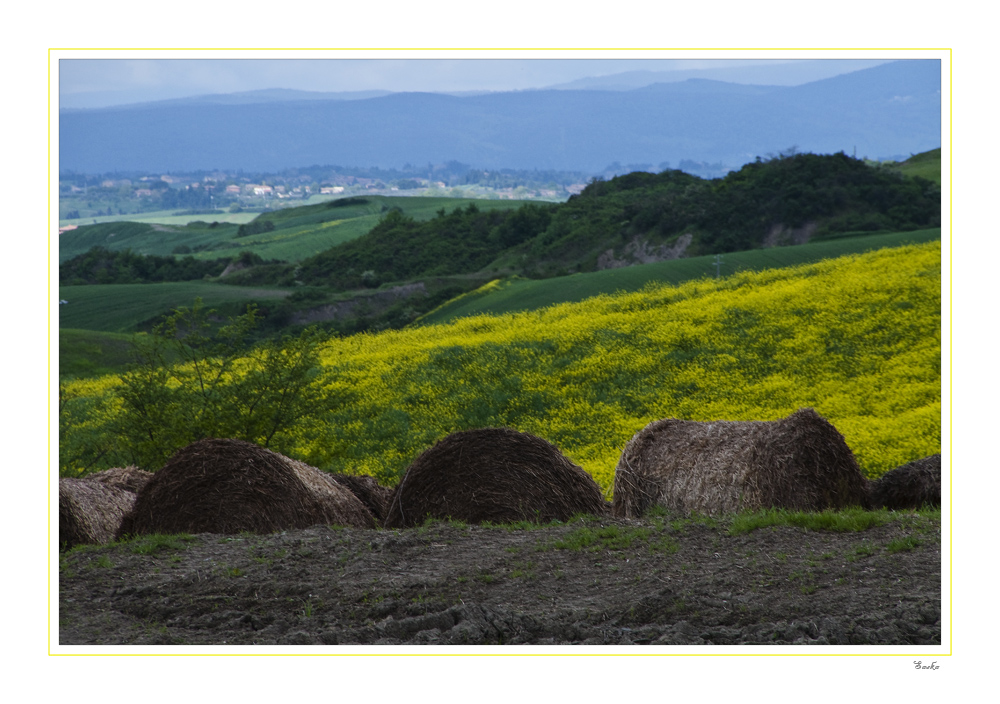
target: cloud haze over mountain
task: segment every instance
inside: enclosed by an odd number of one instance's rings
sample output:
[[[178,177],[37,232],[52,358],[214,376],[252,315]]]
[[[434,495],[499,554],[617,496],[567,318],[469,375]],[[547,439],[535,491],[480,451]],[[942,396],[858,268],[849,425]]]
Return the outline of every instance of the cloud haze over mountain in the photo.
[[[600,88],[622,84],[632,88],[656,82],[673,81],[696,77],[740,83],[795,85],[877,65],[885,59],[812,60],[792,59],[765,60],[697,59],[209,59],[64,59],[59,62],[61,108],[93,108],[213,94],[233,93],[271,89],[287,89],[315,92],[377,91],[388,92],[461,92],[508,91],[551,87]]]

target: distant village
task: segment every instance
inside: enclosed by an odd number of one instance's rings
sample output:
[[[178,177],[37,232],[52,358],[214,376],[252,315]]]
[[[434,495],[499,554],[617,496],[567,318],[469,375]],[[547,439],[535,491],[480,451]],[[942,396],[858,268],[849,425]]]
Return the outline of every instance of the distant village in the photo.
[[[337,195],[350,191],[380,191],[393,192],[412,190],[461,188],[461,186],[449,186],[446,182],[417,178],[407,178],[398,183],[369,178],[350,176],[335,177],[321,183],[315,182],[308,176],[302,176],[294,181],[276,176],[256,184],[247,178],[234,178],[222,173],[195,178],[169,175],[143,176],[136,180],[104,178],[97,187],[106,190],[126,190],[134,198],[150,198],[163,191],[161,182],[174,189],[199,189],[211,193],[223,193],[234,198],[255,197],[286,199],[307,198],[313,195]],[[488,189],[499,198],[515,198],[534,197],[553,199],[582,192],[587,183],[571,183],[550,188],[531,188],[524,186]],[[80,186],[70,183],[62,193],[85,194],[94,187]]]
[[[373,175],[330,172],[320,174],[315,172],[247,175],[220,171],[194,174],[104,175],[60,174],[60,221],[84,220],[163,210],[222,212],[269,210],[286,204],[363,194],[533,200],[559,202],[581,192],[589,180],[583,174],[465,170],[459,174],[453,169],[422,176],[404,172],[389,172]]]

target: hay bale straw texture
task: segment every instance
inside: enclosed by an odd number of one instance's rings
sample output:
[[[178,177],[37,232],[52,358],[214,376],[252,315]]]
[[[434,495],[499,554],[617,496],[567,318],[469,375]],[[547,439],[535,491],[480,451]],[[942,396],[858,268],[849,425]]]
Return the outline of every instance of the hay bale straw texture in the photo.
[[[393,494],[384,524],[386,528],[409,527],[420,523],[428,517],[461,520],[469,523],[566,520],[576,513],[606,514],[609,509],[599,486],[583,469],[570,461],[554,446],[541,438],[507,428],[487,428],[453,433],[423,453],[410,465]]]
[[[59,478],[59,546],[67,548],[82,544],[104,544],[113,541],[125,515],[131,510],[136,499],[136,494],[119,487],[92,480],[88,478]]]
[[[137,494],[142,487],[153,477],[153,473],[140,469],[133,465],[122,468],[113,468],[85,476],[87,480],[95,481],[129,491]]]
[[[318,469],[245,441],[230,439],[205,439],[193,443],[175,453],[139,492],[133,510],[124,518],[118,535],[186,532],[232,534],[246,531],[262,534],[323,524],[333,524],[363,528],[374,527],[374,518],[357,498]]]
[[[330,474],[330,478],[337,483],[351,491],[366,507],[377,520],[381,521],[385,519],[393,492],[392,488],[380,485],[373,477],[366,475],[356,475]]]
[[[871,484],[871,502],[874,508],[885,508],[893,510],[916,509],[925,505],[939,507],[941,503],[941,454],[936,454],[909,463],[893,469]]]
[[[655,505],[684,512],[724,513],[773,507],[794,510],[817,510],[868,505],[868,485],[842,435],[813,409],[804,408],[778,421],[722,421],[702,422],[667,419],[653,422],[634,436],[626,446],[615,470],[613,512],[614,516],[636,518]]]

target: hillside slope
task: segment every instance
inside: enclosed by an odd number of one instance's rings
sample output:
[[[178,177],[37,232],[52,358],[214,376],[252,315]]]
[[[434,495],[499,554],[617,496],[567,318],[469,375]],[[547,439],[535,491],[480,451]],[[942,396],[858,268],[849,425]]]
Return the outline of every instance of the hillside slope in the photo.
[[[776,246],[869,233],[940,227],[940,186],[926,179],[904,177],[888,169],[875,168],[841,153],[829,155],[800,154],[751,163],[721,179],[706,180],[672,169],[659,174],[635,172],[606,181],[596,180],[566,203],[555,205],[525,205],[512,213],[482,212],[476,204],[446,212],[443,208],[435,218],[421,222],[392,212],[366,235],[302,261],[301,279],[308,284],[340,288],[360,286],[362,275],[375,282],[393,282],[440,274],[513,273],[534,278],[626,267],[634,264]]]
[[[473,202],[484,211],[513,209],[521,205],[520,200],[486,201],[467,199],[366,196],[331,200],[319,204],[279,209],[259,214],[251,222],[238,225],[233,223],[194,221],[184,225],[168,225],[124,221],[85,225],[59,235],[59,261],[63,262],[99,246],[115,251],[127,249],[142,255],[190,255],[199,260],[238,256],[247,250],[265,259],[279,259],[293,263],[368,233],[389,211],[399,211],[419,222],[430,219],[443,207],[460,207]]]
[[[493,315],[533,310],[556,304],[581,301],[594,296],[640,291],[650,285],[677,284],[700,278],[726,277],[738,272],[763,270],[803,264],[841,256],[908,244],[918,244],[941,239],[941,229],[932,229],[882,235],[878,234],[789,246],[729,253],[721,257],[710,255],[636,265],[629,267],[537,280],[514,277],[494,280],[475,290],[459,296],[419,318],[417,322],[422,325],[446,323],[462,317],[487,314]]]
[[[318,379],[333,410],[303,418],[270,447],[326,470],[370,474],[392,485],[418,454],[455,430],[505,425],[552,441],[607,489],[624,443],[651,420],[670,417],[698,420],[768,420],[784,417],[801,407],[812,407],[838,427],[869,477],[941,450],[941,243],[935,242],[843,257],[796,267],[738,274],[719,280],[701,280],[504,316],[463,318],[451,324],[332,339],[323,346]],[[72,474],[96,456],[108,467],[131,463],[130,449],[116,434],[114,391],[118,383],[114,377],[68,383],[75,400],[66,405],[61,423],[62,472]]]

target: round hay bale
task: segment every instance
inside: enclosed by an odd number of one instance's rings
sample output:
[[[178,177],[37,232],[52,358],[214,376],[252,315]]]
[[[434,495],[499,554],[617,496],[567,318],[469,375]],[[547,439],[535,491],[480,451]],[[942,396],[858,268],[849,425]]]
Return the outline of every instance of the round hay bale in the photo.
[[[85,476],[88,481],[97,481],[109,486],[115,487],[136,493],[153,477],[153,473],[140,469],[133,465],[122,468],[113,468]]]
[[[131,510],[136,498],[136,494],[118,487],[87,479],[69,478],[59,478],[59,546],[67,548],[82,544],[104,544],[113,541],[125,515]]]
[[[352,492],[366,507],[377,520],[381,521],[385,519],[393,492],[391,488],[380,485],[373,477],[366,475],[355,475],[329,474],[331,479]]]
[[[118,535],[184,532],[230,534],[242,532],[268,533],[323,524],[334,524],[364,528],[374,527],[374,520],[362,503],[348,491],[331,480],[320,470],[248,442],[232,439],[204,439],[191,444],[175,453],[139,492],[133,510],[124,518]]]
[[[856,505],[868,506],[868,485],[842,435],[813,409],[804,408],[778,421],[722,421],[702,422],[668,419],[652,422],[633,437],[627,445],[616,468],[612,512],[617,517],[638,517],[655,504],[683,512],[724,513],[773,507],[812,511]]]
[[[429,517],[461,520],[469,523],[566,520],[576,513],[606,514],[608,509],[599,486],[584,470],[570,461],[554,446],[541,438],[507,428],[488,428],[453,433],[423,453],[410,465],[393,494],[384,524],[387,529],[414,526]]]
[[[885,508],[893,510],[916,509],[926,505],[939,507],[941,503],[941,454],[936,454],[909,463],[893,469],[871,484],[871,503],[874,508]]]
[[[298,460],[292,459],[279,454],[275,453],[291,466],[301,481],[308,487],[319,495],[328,497],[332,494],[339,503],[344,503],[349,506],[351,514],[358,514],[358,501],[364,509],[364,516],[355,515],[356,519],[365,523],[363,527],[374,527],[375,514],[370,509],[365,501],[347,486],[337,480],[340,475],[335,476]],[[351,501],[349,496],[353,497],[356,501]]]

